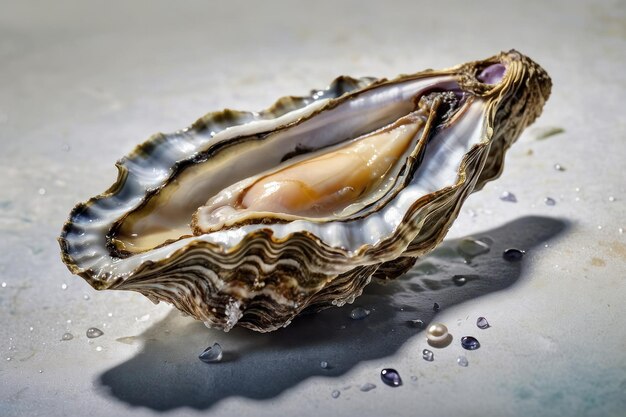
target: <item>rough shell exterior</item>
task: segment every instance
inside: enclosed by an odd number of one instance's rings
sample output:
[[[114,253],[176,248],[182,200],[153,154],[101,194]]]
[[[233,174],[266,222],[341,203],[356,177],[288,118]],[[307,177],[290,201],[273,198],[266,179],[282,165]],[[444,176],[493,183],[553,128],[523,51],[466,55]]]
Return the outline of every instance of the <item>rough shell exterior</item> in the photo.
[[[353,301],[372,278],[392,279],[406,272],[416,260],[436,247],[443,239],[468,195],[499,175],[502,170],[505,152],[526,127],[538,117],[550,93],[551,82],[545,71],[530,59],[514,50],[482,61],[471,62],[447,70],[423,72],[389,81],[370,78],[339,77],[325,90],[316,91],[309,97],[283,97],[268,109],[257,113],[228,110],[207,114],[187,129],[170,135],[155,135],[117,163],[119,175],[117,180],[106,192],[74,207],[59,239],[63,260],[73,274],[80,275],[95,288],[138,291],[154,301],[165,301],[210,326],[227,330],[237,325],[260,331],[270,331],[285,325],[303,311],[312,311]],[[414,203],[392,235],[371,245],[364,245],[355,251],[331,245],[307,230],[278,237],[270,224],[247,233],[231,247],[214,241],[198,239],[187,242],[168,242],[156,258],[144,254],[129,256],[116,252],[109,240],[117,221],[152,195],[159,192],[160,185],[175,178],[179,168],[197,160],[195,153],[185,154],[184,148],[209,145],[214,136],[232,126],[243,125],[260,120],[270,120],[326,99],[338,102],[349,99],[351,93],[414,78],[453,76],[463,92],[488,101],[482,138],[465,154],[459,167],[456,183],[425,196]],[[483,83],[476,78],[479,70],[496,63],[504,64],[507,69],[504,80],[495,86]],[[146,167],[164,170],[170,176],[157,180],[145,179],[142,170]],[[144,190],[138,198],[130,190]]]

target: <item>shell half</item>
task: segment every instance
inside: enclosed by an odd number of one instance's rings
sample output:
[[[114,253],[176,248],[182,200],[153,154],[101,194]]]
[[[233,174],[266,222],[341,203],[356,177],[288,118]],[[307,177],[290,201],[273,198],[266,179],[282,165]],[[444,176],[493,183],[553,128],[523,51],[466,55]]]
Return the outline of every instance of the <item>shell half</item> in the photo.
[[[389,279],[400,275],[443,240],[467,196],[501,173],[505,151],[540,114],[551,89],[551,80],[541,67],[515,50],[441,71],[431,70],[389,79],[339,77],[327,89],[313,91],[309,97],[283,97],[268,109],[257,113],[226,110],[205,115],[188,128],[171,134],[157,134],[118,162],[118,179],[106,192],[74,207],[59,239],[63,259],[70,271],[82,277],[95,288],[139,291],[155,302],[165,301],[210,326],[228,330],[237,325],[260,331],[270,331],[286,325],[301,312],[354,301],[372,277]]]

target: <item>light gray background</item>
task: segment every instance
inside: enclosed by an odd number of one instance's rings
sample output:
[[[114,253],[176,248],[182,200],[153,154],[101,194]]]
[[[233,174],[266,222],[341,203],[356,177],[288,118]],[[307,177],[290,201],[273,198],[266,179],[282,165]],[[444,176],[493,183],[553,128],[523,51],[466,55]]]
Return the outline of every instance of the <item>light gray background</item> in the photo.
[[[0,283],[0,373],[0,416],[115,415],[259,415],[418,416],[623,415],[626,399],[626,327],[624,323],[626,252],[626,196],[624,95],[626,84],[626,9],[624,1],[554,2],[537,1],[341,2],[67,1],[0,1]],[[61,262],[56,238],[72,205],[106,189],[115,180],[114,162],[155,131],[169,132],[188,125],[205,112],[225,108],[261,110],[281,96],[323,87],[339,74],[389,76],[484,58],[514,47],[541,63],[554,79],[553,93],[540,119],[509,152],[504,176],[470,198],[443,248],[419,264],[408,276],[387,286],[373,285],[357,303],[373,310],[369,318],[355,323],[348,318],[351,306],[296,320],[289,328],[265,336],[237,329],[228,334],[206,330],[202,325],[131,293],[96,293],[82,279],[71,276]],[[421,360],[425,332],[404,325],[412,317],[446,323],[455,337],[453,345],[435,352],[435,362]],[[491,252],[467,266],[451,254],[459,237],[488,235],[495,240]],[[225,363],[210,366],[197,361],[197,353],[217,340],[226,349]],[[378,375],[382,367],[394,367],[402,374],[404,385],[396,390],[382,385]],[[500,251],[513,245],[528,251],[521,265],[504,264]],[[467,333],[480,338],[481,349],[464,353],[457,342]],[[461,273],[479,275],[461,288],[451,285],[450,276]],[[539,128],[562,127],[566,133],[537,141]],[[106,334],[90,343],[84,333],[93,325]],[[493,324],[489,330],[477,330],[474,320],[482,314]],[[518,203],[501,202],[498,197],[505,189],[517,195]],[[466,354],[470,367],[460,368],[455,361],[458,354]],[[369,381],[378,387],[363,393],[358,387]],[[553,208],[542,203],[547,195],[558,200]],[[73,341],[59,341],[65,331],[74,333]],[[435,300],[443,309],[435,315],[430,308]],[[332,364],[328,371],[318,367],[322,359]],[[562,164],[566,171],[555,171],[554,163]],[[340,390],[340,398],[332,399],[331,391]]]

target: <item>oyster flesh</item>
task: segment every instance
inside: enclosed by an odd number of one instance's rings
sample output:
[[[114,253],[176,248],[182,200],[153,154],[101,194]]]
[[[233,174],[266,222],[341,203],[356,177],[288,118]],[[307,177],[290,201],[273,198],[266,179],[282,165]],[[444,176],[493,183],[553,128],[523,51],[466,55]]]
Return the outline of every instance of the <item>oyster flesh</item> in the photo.
[[[260,331],[270,331],[286,325],[299,313],[352,302],[372,278],[390,279],[402,274],[443,239],[467,196],[501,173],[505,151],[540,114],[552,88],[550,78],[540,66],[515,50],[441,71],[430,70],[389,80],[384,79],[339,77],[326,89],[315,91],[308,97],[283,97],[268,109],[257,113],[228,110],[206,114],[189,128],[170,134],[157,134],[118,162],[118,179],[106,192],[74,207],[59,239],[63,259],[70,271],[82,277],[96,289],[137,290],[155,302],[165,301],[210,326],[228,330],[237,325]]]

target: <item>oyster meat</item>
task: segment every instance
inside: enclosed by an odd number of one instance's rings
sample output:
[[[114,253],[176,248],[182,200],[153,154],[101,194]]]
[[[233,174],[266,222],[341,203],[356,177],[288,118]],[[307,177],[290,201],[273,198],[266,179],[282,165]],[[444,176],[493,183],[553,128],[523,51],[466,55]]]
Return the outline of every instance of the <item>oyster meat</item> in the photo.
[[[539,65],[515,50],[441,71],[430,70],[389,79],[339,77],[327,89],[314,91],[309,97],[283,97],[268,109],[257,113],[228,110],[206,114],[189,128],[170,134],[157,134],[118,162],[118,179],[106,192],[74,207],[59,239],[63,259],[70,271],[82,277],[96,289],[137,290],[155,302],[165,301],[210,326],[228,330],[236,325],[267,332],[286,325],[299,314],[353,301],[372,278],[391,279],[402,274],[443,239],[467,196],[501,173],[505,151],[540,114],[552,88],[549,76]]]

